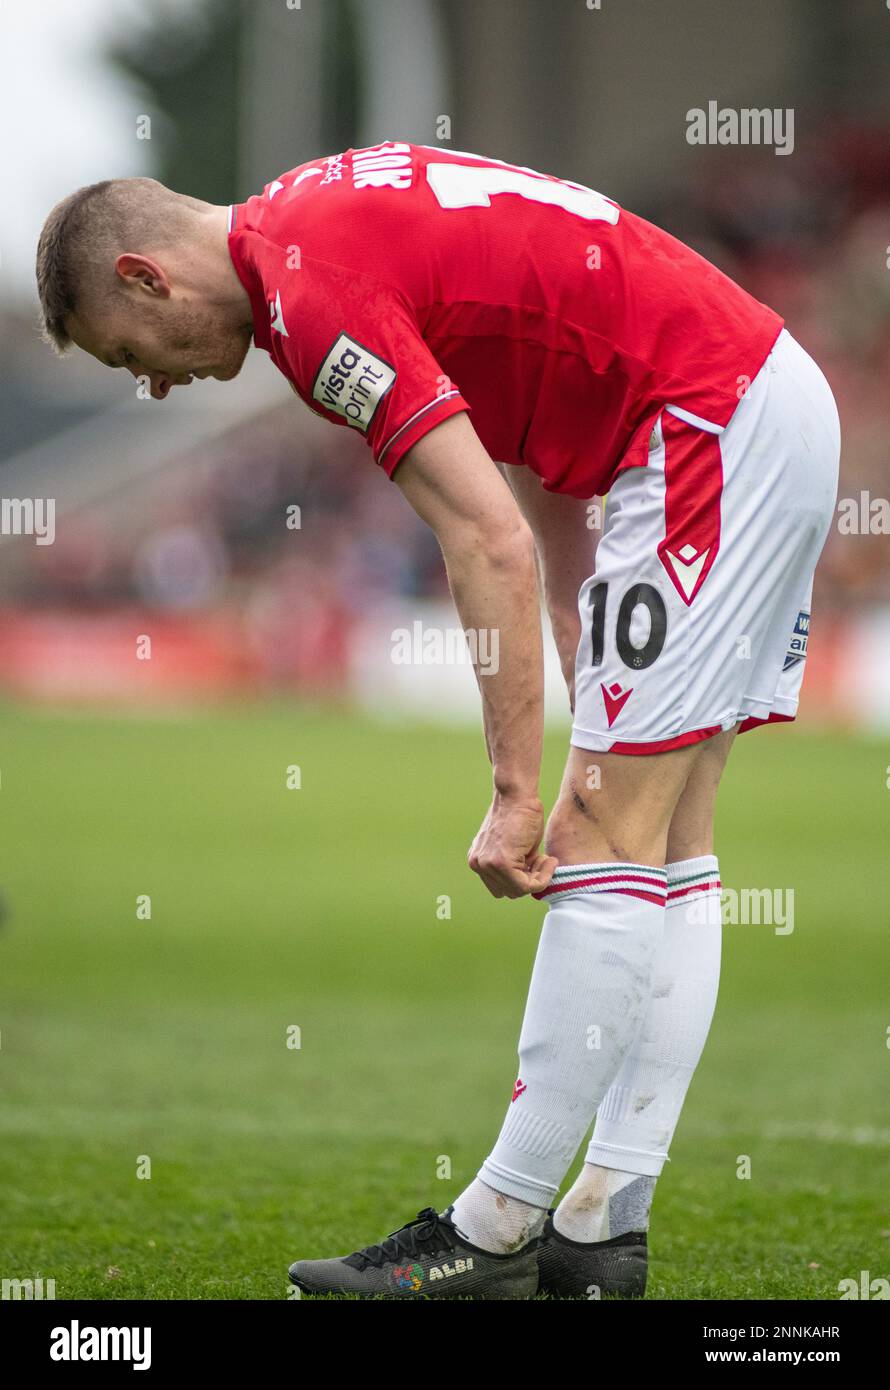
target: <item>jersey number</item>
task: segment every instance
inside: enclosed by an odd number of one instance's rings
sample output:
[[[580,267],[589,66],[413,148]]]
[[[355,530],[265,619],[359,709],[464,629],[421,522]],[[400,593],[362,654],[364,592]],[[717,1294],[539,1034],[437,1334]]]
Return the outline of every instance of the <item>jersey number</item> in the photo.
[[[655,662],[662,651],[666,637],[667,615],[665,604],[659,592],[651,584],[639,583],[631,586],[625,593],[619,606],[616,628],[616,649],[624,664],[634,670],[646,669]],[[607,593],[609,583],[601,582],[593,586],[590,596],[592,611],[591,665],[600,666],[603,660]],[[630,627],[634,611],[640,605],[648,610],[650,625],[648,637],[642,647],[637,647],[631,642]]]
[[[602,195],[582,185],[567,181],[555,180],[509,165],[431,163],[426,166],[428,182],[441,207],[447,209],[490,206],[491,197],[498,194],[511,193],[536,202],[555,205],[580,218],[605,221],[615,225],[618,221],[621,209]]]

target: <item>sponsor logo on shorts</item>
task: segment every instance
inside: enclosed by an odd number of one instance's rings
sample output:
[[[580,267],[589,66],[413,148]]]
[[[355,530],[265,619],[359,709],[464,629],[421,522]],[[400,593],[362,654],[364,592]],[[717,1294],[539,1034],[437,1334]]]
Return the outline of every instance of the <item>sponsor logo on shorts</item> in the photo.
[[[368,429],[378,406],[396,379],[396,369],[383,359],[370,352],[346,333],[341,333],[329,351],[318,372],[312,390],[312,398],[331,411],[342,416],[349,424],[365,433]]]
[[[783,665],[783,670],[788,670],[806,659],[810,619],[810,613],[801,610],[796,620]]]

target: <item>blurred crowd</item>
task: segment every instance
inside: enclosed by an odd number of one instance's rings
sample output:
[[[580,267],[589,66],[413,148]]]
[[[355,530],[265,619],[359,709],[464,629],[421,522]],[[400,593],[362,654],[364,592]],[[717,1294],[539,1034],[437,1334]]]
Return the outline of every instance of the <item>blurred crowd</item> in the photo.
[[[712,167],[691,192],[687,183],[677,200],[651,210],[651,216],[721,266],[752,293],[782,314],[789,330],[815,358],[828,378],[837,400],[842,426],[842,453],[839,498],[872,501],[890,498],[890,136],[887,131],[835,120],[824,128],[821,139],[787,157],[764,158],[762,150],[735,148],[729,160],[722,151],[712,152]],[[835,525],[829,535],[816,578],[815,611],[843,614],[870,604],[890,602],[889,538],[879,529],[852,535]]]
[[[353,620],[387,597],[440,596],[447,592],[444,571],[434,539],[376,467],[363,440],[342,429],[304,437],[292,404],[230,432],[205,456],[185,458],[125,499],[66,520],[53,546],[34,549],[16,597],[33,605],[85,610],[136,604],[186,614],[224,607],[242,617],[270,672],[311,685],[314,672],[329,666]],[[780,158],[756,149],[711,152],[713,167],[691,187],[688,179],[674,200],[636,209],[688,241],[785,316],[789,328],[820,362],[836,392],[845,436],[840,497],[883,497],[888,489],[887,455],[890,438],[890,140],[885,133],[833,125],[814,154]],[[886,537],[880,534],[844,535],[834,527],[818,575],[817,605],[839,614],[890,598]]]
[[[223,609],[267,682],[327,689],[346,663],[349,635],[355,622],[383,600],[448,592],[436,540],[377,467],[364,441],[346,430],[328,431],[309,445],[301,434],[293,405],[288,403],[224,435],[204,454],[191,453],[132,495],[66,518],[52,546],[28,548],[29,565],[19,602],[98,614],[123,607],[161,611],[182,620]]]

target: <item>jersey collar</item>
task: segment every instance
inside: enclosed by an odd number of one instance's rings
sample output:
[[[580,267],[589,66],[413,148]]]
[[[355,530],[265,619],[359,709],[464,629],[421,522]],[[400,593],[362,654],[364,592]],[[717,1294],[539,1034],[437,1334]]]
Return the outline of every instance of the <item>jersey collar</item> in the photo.
[[[272,344],[269,310],[261,271],[254,256],[252,243],[256,235],[247,225],[246,204],[235,204],[229,205],[228,233],[227,244],[235,270],[250,299],[254,330],[254,345],[270,352]]]

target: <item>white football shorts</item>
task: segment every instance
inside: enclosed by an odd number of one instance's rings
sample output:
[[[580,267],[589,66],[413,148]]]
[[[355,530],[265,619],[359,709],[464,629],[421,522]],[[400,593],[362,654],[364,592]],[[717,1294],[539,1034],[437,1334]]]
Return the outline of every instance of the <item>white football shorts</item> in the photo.
[[[796,716],[807,647],[813,574],[835,511],[841,430],[833,395],[819,367],[785,329],[723,430],[666,404],[653,431],[647,465],[620,471],[608,495],[604,530],[596,553],[595,572],[578,594],[583,631],[576,659],[576,698],[572,743],[584,749],[635,754],[662,752],[702,740],[741,722],[743,729]]]

